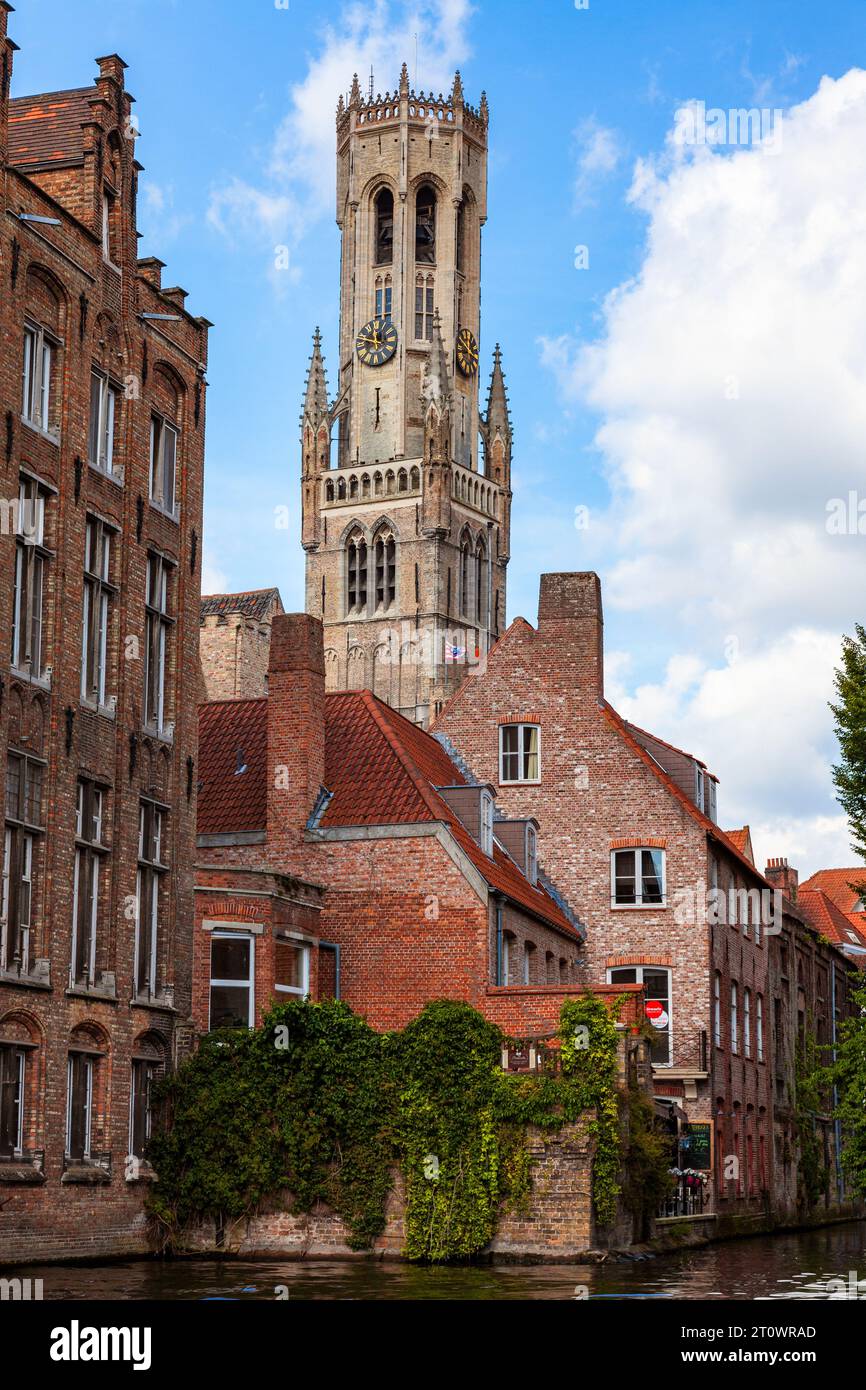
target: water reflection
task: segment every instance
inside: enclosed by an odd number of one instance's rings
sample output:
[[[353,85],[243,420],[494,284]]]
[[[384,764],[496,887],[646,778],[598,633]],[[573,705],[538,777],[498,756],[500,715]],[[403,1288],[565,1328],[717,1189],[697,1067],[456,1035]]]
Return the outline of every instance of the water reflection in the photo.
[[[866,1221],[812,1231],[729,1242],[643,1261],[582,1265],[497,1266],[426,1268],[371,1260],[290,1262],[283,1261],[141,1260],[98,1265],[36,1266],[4,1272],[43,1280],[44,1298],[78,1300],[101,1299],[152,1300],[254,1299],[405,1300],[548,1300],[642,1298],[743,1300],[866,1297]],[[842,1286],[827,1286],[830,1280],[843,1280]]]

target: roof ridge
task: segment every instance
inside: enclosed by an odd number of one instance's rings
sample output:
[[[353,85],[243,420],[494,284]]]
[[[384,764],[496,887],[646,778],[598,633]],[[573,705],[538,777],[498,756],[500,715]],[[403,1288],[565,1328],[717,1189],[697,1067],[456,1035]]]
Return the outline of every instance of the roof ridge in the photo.
[[[653,732],[638,725],[632,720],[623,720],[631,728],[669,749],[691,759],[709,771],[708,765],[705,761],[689,751],[671,743]]]
[[[252,704],[266,702],[268,698],[267,695],[253,697],[245,697],[241,696],[225,697],[203,701],[199,703],[199,710],[218,705],[239,704],[245,703]]]
[[[432,722],[431,727],[436,726],[445,714],[452,711],[458,707],[461,697],[470,687],[469,683],[472,673],[468,672],[454,692],[444,703]],[[502,643],[506,640],[519,624],[523,624],[533,635],[537,635],[537,629],[519,614],[508,625],[488,650],[485,657],[485,661],[488,666],[490,660]]]

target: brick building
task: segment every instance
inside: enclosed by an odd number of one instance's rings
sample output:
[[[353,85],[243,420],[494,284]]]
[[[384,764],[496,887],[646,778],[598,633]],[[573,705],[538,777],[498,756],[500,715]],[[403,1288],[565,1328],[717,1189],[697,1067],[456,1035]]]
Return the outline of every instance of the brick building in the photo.
[[[271,622],[274,615],[284,612],[279,592],[275,587],[264,590],[202,596],[200,615],[200,652],[206,701],[262,696],[266,691]]]
[[[495,350],[485,412],[480,409],[478,372],[481,307],[481,232],[487,216],[488,105],[483,95],[477,109],[465,101],[459,72],[447,97],[411,91],[405,63],[397,91],[364,99],[356,76],[349,97],[338,104],[336,213],[342,239],[338,373],[334,398],[329,395],[319,332],[315,333],[301,418],[302,543],[306,553],[306,611],[324,620],[327,688],[369,690],[423,725],[504,628],[510,532],[512,434],[499,349]]]
[[[161,287],[159,260],[137,260],[135,204],[139,166],[122,60],[103,56],[92,86],[9,99],[13,44],[5,35],[9,5],[0,4],[3,73],[0,91],[0,406],[3,422],[0,548],[0,757],[6,790],[0,928],[0,1248],[8,1258],[127,1252],[144,1246],[141,1179],[151,1081],[190,1037],[192,872],[195,827],[197,655],[207,321],[187,313],[183,289]]]
[[[670,1107],[681,1166],[704,1170],[708,1176],[696,1206],[693,1189],[683,1193],[679,1210],[705,1210],[740,1220],[758,1218],[768,1209],[772,1193],[774,1084],[770,1040],[771,1010],[778,971],[772,967],[770,943],[781,933],[802,932],[794,917],[786,927],[782,895],[753,865],[748,828],[727,834],[717,824],[716,780],[700,760],[622,719],[604,698],[602,609],[599,579],[593,574],[542,575],[537,629],[518,617],[491,651],[484,671],[467,678],[436,719],[432,729],[450,742],[475,777],[490,784],[507,815],[538,820],[541,862],[587,927],[585,952],[591,983],[642,982],[656,1031],[653,1055],[655,1097]]]
[[[465,999],[514,1035],[538,1038],[555,1032],[563,998],[583,989],[583,929],[553,885],[538,870],[537,826],[532,818],[500,818],[491,786],[473,781],[447,748],[367,691],[326,694],[322,624],[305,614],[274,617],[266,698],[208,703],[202,707],[195,949],[195,1020],[200,1029],[231,1021],[252,1024],[275,998],[339,996],[380,1029],[403,1026],[432,998]],[[637,999],[641,988],[633,984],[601,990],[607,996]]]

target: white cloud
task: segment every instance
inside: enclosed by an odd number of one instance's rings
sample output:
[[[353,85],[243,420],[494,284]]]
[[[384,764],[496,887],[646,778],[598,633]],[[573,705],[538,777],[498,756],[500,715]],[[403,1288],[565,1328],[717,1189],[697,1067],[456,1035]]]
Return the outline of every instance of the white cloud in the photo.
[[[582,121],[575,132],[575,139],[578,147],[577,170],[574,189],[575,203],[578,208],[590,204],[599,182],[614,172],[620,163],[624,153],[619,136],[615,130],[601,125],[593,116]]]
[[[668,142],[661,156],[637,162],[629,199],[649,217],[645,258],[637,276],[610,295],[605,305],[603,337],[583,346],[566,337],[544,342],[542,355],[568,401],[588,402],[602,417],[595,441],[612,496],[583,539],[583,557],[605,570],[607,607],[641,615],[647,631],[662,628],[672,657],[663,681],[632,687],[620,663],[616,693],[624,712],[707,759],[721,777],[724,821],[751,820],[784,843],[764,845],[766,854],[794,845],[816,868],[815,854],[850,862],[847,833],[833,800],[829,766],[836,753],[827,703],[842,633],[862,617],[866,580],[866,536],[829,534],[826,511],[832,498],[866,497],[866,318],[861,311],[866,293],[866,72],[854,69],[836,81],[825,77],[813,97],[788,111],[776,147],[726,150]],[[740,657],[729,665],[723,652],[731,641]]]
[[[190,213],[176,210],[174,184],[161,185],[148,178],[142,184],[139,208],[141,212],[142,234],[150,242],[164,246],[175,239],[178,235],[192,220]]]
[[[418,42],[417,87],[445,93],[450,89],[455,69],[469,56],[466,32],[473,6],[466,0],[374,0],[370,3],[346,3],[337,24],[322,27],[320,52],[310,59],[305,77],[291,88],[289,108],[276,130],[269,158],[255,183],[236,177],[212,195],[208,219],[219,231],[230,232],[229,210],[241,232],[270,236],[277,221],[295,243],[306,229],[325,214],[333,215],[336,105],[340,92],[346,97],[355,71],[365,92],[372,66],[375,91],[395,90],[404,59],[414,84],[416,35]]]

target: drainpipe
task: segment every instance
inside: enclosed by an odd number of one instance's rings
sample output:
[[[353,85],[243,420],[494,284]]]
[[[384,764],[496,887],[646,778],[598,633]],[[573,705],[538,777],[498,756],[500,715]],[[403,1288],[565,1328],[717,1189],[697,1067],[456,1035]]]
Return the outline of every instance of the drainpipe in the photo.
[[[335,955],[335,999],[339,1000],[341,996],[340,987],[341,953],[341,949],[340,944],[320,940],[319,944],[320,948],[330,949],[334,951]]]
[[[834,1078],[832,1093],[834,1116],[834,1151],[838,1203],[842,1204],[844,1191],[841,1164],[841,1122],[838,1116],[838,1088]],[[831,958],[831,1024],[832,1054],[834,1065],[837,1059],[836,1043],[837,1039],[836,1004],[836,969],[835,960]]]
[[[496,985],[502,985],[502,958],[503,936],[503,911],[501,899],[496,900]]]

